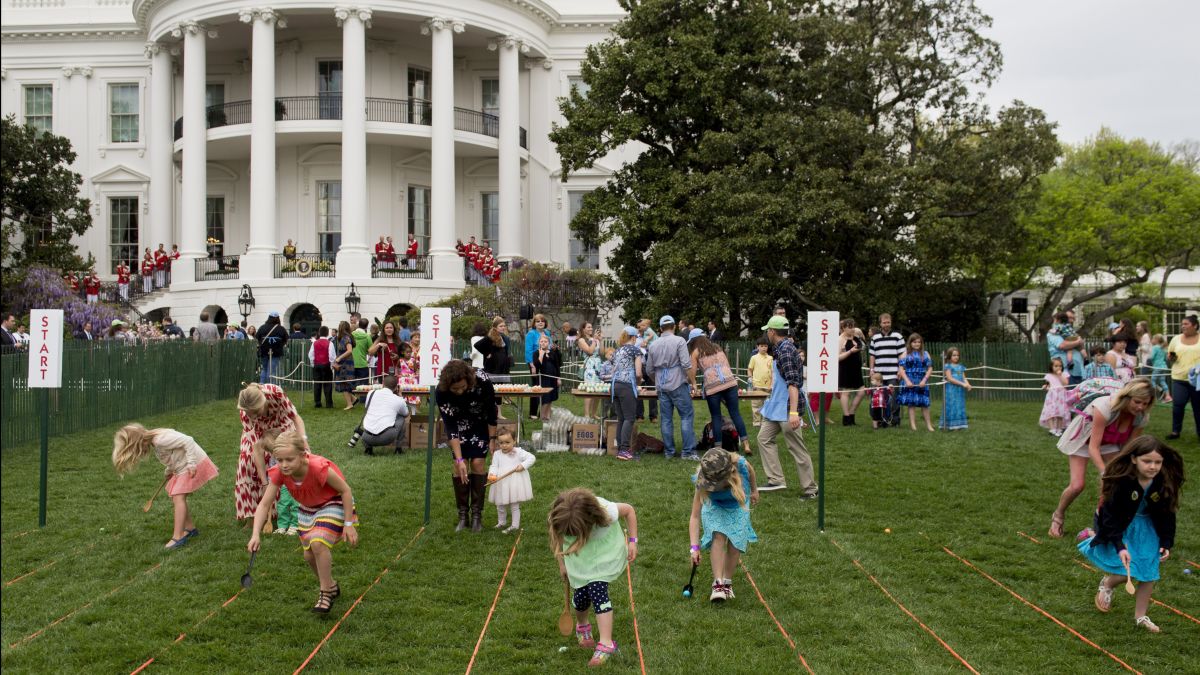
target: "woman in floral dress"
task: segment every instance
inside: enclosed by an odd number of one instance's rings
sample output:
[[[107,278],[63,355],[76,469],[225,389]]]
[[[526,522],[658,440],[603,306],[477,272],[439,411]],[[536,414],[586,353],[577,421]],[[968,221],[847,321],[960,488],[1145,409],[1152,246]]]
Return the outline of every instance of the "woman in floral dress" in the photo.
[[[246,386],[239,395],[238,406],[242,429],[239,456],[234,489],[235,503],[235,517],[239,520],[252,520],[267,485],[266,466],[268,458],[254,458],[254,446],[269,429],[282,433],[294,429],[307,439],[304,424],[295,407],[278,385],[253,383]]]

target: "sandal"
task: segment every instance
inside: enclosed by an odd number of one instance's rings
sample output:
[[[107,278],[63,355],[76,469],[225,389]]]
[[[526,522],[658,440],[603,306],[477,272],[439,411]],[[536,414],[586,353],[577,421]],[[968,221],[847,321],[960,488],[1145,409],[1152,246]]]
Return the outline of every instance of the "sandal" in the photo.
[[[1051,524],[1047,535],[1054,538],[1063,538],[1063,533],[1064,519],[1056,513],[1052,514]]]
[[[1135,625],[1144,628],[1152,633],[1158,633],[1162,630],[1150,620],[1148,616],[1144,615],[1137,618]]]
[[[186,537],[189,538],[195,537],[199,535],[199,531],[197,527],[186,531]]]
[[[1106,585],[1105,580],[1106,577],[1102,577],[1094,602],[1096,607],[1100,612],[1105,613],[1110,611],[1114,590],[1113,588]]]
[[[333,599],[340,597],[340,587],[339,583],[335,581],[334,587],[330,593]]]
[[[321,590],[316,604],[312,608],[313,613],[328,614],[332,607],[333,601],[336,596],[331,592]]]
[[[186,534],[178,539],[171,539],[168,543],[164,548],[170,550],[177,549],[183,547],[187,542],[190,537]]]

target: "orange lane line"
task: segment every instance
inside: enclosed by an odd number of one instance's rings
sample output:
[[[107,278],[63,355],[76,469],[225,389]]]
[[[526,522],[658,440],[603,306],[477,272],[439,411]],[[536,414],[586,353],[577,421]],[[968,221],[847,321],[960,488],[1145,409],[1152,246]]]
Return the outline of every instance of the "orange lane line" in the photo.
[[[1187,559],[1184,559],[1184,563],[1185,562],[1193,567],[1200,569],[1200,564],[1197,564],[1197,563]]]
[[[1060,626],[1085,643],[1101,652],[1126,669],[1139,675],[1140,672],[1118,657],[1087,638],[1083,635],[1042,608],[1026,599],[1001,582],[997,580],[969,561],[958,555],[943,545],[942,550],[993,583],[1006,591],[1015,598]]]
[[[299,665],[292,675],[300,674],[338,629],[343,622],[360,603],[367,593],[389,572],[389,568],[385,567],[370,585],[364,590],[315,647],[305,660]],[[416,541],[423,533],[425,529],[422,525],[410,540],[395,557],[392,562],[396,562]]]
[[[1042,544],[1039,540],[1021,531],[1017,531],[1017,534],[1031,541],[1036,544]]]
[[[27,636],[16,642],[9,645],[11,650],[24,645],[43,634],[44,632],[68,619],[75,614],[91,606],[94,601],[90,601],[85,604],[70,611],[34,633]],[[109,597],[138,580],[136,576],[101,596],[97,600],[103,600]],[[160,568],[163,563],[159,562],[147,569],[143,574],[149,574]]]
[[[765,608],[779,630],[791,647],[796,653],[801,663],[810,675],[815,675],[814,671],[809,665],[795,643],[774,614],[772,610],[759,589],[748,569],[740,559],[739,564],[756,593],[758,598]]]
[[[873,582],[882,592],[910,618],[915,622],[970,671],[976,675],[980,675],[978,671],[972,666],[947,643],[890,593],[888,589],[881,584],[874,575],[870,574],[858,560],[851,557],[851,562]],[[830,539],[839,549],[846,553],[834,540]]]
[[[517,550],[523,531],[518,531],[518,536],[512,548],[509,558],[498,586],[492,603],[471,657],[466,670],[467,675],[471,672],[482,642],[484,638],[500,596],[508,573]]]
[[[629,565],[626,566],[628,584],[630,601],[630,608],[635,634],[635,639],[638,652],[640,666],[642,675],[646,674],[642,646],[640,642],[640,635],[637,621],[633,590],[633,584]]]
[[[1167,609],[1181,616],[1198,624],[1200,624],[1200,620],[1168,604],[1161,602],[1157,599],[1151,598],[1151,602]],[[1093,572],[1102,572],[1093,566],[1084,563],[1078,560],[1072,560],[1077,564],[1087,570]]]
[[[144,670],[171,647],[184,640],[188,633],[183,632],[170,643],[162,648],[152,657],[147,660],[129,674],[136,675]],[[201,619],[194,624],[189,630],[194,631],[214,616],[220,610],[214,609]],[[220,608],[226,607],[239,597],[245,589],[241,588],[222,604]]]
[[[56,564],[57,560],[53,560],[44,565],[19,576],[15,578],[5,582],[5,587],[8,587],[40,571],[48,568]]]

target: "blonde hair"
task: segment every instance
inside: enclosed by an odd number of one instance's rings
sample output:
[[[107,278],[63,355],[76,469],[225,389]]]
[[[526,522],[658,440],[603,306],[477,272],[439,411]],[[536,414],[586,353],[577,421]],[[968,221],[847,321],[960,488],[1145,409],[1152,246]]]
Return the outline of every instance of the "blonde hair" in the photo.
[[[633,340],[637,339],[638,336],[634,336],[622,330],[618,336],[617,341],[617,346],[623,346]]]
[[[254,416],[261,415],[267,407],[267,401],[266,396],[262,389],[262,385],[255,383],[247,384],[240,393],[238,399],[238,409]]]
[[[746,505],[746,494],[742,481],[741,474],[737,467],[741,457],[740,453],[726,451],[730,458],[729,480],[730,484],[728,489],[743,509]],[[706,502],[710,500],[711,490],[704,490]],[[701,476],[702,467],[698,467],[695,475],[698,480]]]
[[[513,432],[509,429],[505,428],[498,431],[498,432],[496,437],[498,441],[501,437],[507,436],[515,442],[515,437]]]
[[[279,430],[275,428],[269,428],[263,431],[262,435],[255,444],[263,450],[267,452],[273,451],[274,445],[280,434]]]
[[[611,357],[615,353],[615,349],[612,347],[606,347],[603,352],[604,358],[607,359]]]
[[[1123,386],[1112,398],[1110,423],[1124,412],[1132,400],[1143,400],[1153,403],[1155,396],[1155,391],[1149,379],[1144,377],[1135,377]],[[1148,415],[1149,410],[1147,410],[1143,415]]]
[[[139,423],[131,423],[118,430],[114,436],[114,447],[112,455],[112,460],[118,475],[124,475],[133,471],[140,462],[152,452],[155,430],[148,430]]]
[[[577,553],[587,544],[594,528],[610,525],[607,512],[600,504],[594,493],[584,488],[575,488],[560,493],[555,499],[548,513],[549,535],[551,548],[557,558]],[[567,536],[576,538],[567,549],[562,550]]]
[[[282,449],[295,449],[298,453],[303,454],[307,451],[307,447],[305,443],[304,436],[296,430],[291,430],[280,434],[276,437],[271,447],[273,455]]]
[[[881,385],[883,382],[883,377],[881,373],[877,372],[871,372],[869,376],[869,381],[874,383],[877,379]]]
[[[1161,334],[1155,334],[1152,338],[1152,344],[1162,345],[1166,344],[1165,337]]]

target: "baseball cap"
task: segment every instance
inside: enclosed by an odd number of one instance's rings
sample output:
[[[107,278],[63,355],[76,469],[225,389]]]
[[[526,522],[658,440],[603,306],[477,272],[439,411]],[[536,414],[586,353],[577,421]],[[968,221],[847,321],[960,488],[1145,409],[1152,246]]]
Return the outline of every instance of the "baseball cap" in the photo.
[[[696,478],[697,487],[709,491],[715,491],[727,489],[730,485],[730,477],[733,469],[730,454],[722,448],[716,447],[708,450],[701,459],[699,471]]]
[[[632,337],[638,337],[640,334],[637,329],[633,326],[628,326],[628,325],[623,328],[623,332],[628,335]]]
[[[270,317],[268,318],[279,318],[280,316],[279,312],[275,311],[271,311],[268,316]]]
[[[664,315],[660,318],[659,323],[660,327],[664,325],[671,324],[676,324],[675,319],[670,315]]]
[[[696,328],[690,329],[687,339],[688,342],[698,337],[706,334],[702,329]]]
[[[127,323],[119,319],[113,319],[110,325],[116,327],[114,326],[119,326],[128,325]]]
[[[777,315],[772,317],[768,320],[767,324],[762,327],[762,330],[772,329],[779,330],[787,330],[789,327],[788,321],[786,317]]]

